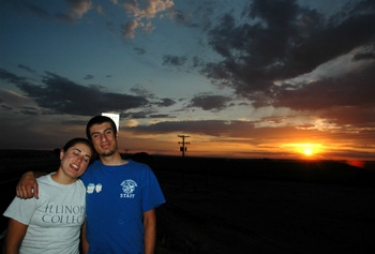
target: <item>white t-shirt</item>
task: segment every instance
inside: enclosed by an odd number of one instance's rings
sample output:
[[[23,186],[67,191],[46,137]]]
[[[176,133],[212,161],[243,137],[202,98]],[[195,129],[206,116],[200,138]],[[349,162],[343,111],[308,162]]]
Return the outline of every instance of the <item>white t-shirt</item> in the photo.
[[[69,185],[60,184],[51,179],[51,175],[47,175],[37,179],[39,188],[39,199],[32,198],[30,199],[21,199],[16,197],[4,213],[4,217],[8,217],[28,226],[27,232],[22,242],[20,249],[20,253],[30,254],[53,253],[79,254],[79,243],[80,229],[85,219],[86,212],[85,209],[85,187],[80,179]]]

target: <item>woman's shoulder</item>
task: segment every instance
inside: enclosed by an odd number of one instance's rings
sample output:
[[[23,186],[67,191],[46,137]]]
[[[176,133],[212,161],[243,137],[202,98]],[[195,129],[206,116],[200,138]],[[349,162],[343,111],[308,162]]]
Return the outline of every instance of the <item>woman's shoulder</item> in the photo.
[[[40,184],[49,184],[54,181],[52,179],[51,176],[51,175],[56,173],[57,172],[53,172],[51,173],[50,173],[46,175],[39,177],[36,179],[39,185]]]

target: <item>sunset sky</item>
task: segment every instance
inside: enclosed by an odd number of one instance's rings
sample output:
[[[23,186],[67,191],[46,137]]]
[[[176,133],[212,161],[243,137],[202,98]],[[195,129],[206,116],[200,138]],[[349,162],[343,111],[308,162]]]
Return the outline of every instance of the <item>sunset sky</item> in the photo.
[[[6,0],[0,3],[0,149],[51,149],[62,147],[69,138],[85,135],[85,125],[91,117],[105,112],[120,113],[119,149],[132,153],[144,151],[153,154],[181,155],[178,135],[185,135],[188,142],[186,156],[209,156],[255,158],[310,158],[336,160],[375,160],[375,0],[138,0],[69,0],[49,1]]]

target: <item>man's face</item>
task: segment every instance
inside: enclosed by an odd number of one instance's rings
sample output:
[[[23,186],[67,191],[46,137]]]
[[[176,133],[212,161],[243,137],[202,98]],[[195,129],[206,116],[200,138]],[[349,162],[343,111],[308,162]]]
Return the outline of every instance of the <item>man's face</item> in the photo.
[[[90,127],[90,131],[91,139],[93,145],[99,156],[104,157],[113,155],[117,150],[118,149],[117,144],[117,136],[114,131],[110,123],[109,122],[105,122],[101,124],[95,124]]]

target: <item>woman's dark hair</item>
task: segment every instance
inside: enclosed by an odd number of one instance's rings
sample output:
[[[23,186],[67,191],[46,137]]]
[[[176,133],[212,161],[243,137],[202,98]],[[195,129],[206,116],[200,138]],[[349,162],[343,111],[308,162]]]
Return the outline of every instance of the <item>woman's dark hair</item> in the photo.
[[[107,122],[109,122],[110,123],[112,128],[115,135],[117,134],[117,128],[115,122],[110,118],[106,116],[99,115],[94,117],[87,123],[86,130],[86,132],[87,138],[91,141],[90,129],[92,125],[97,124],[101,124]]]
[[[90,163],[95,160],[96,156],[96,152],[93,147],[91,143],[88,139],[84,138],[77,137],[70,140],[66,143],[62,149],[63,151],[67,151],[70,148],[79,143],[81,143],[87,145],[90,149],[92,154],[91,156]]]

